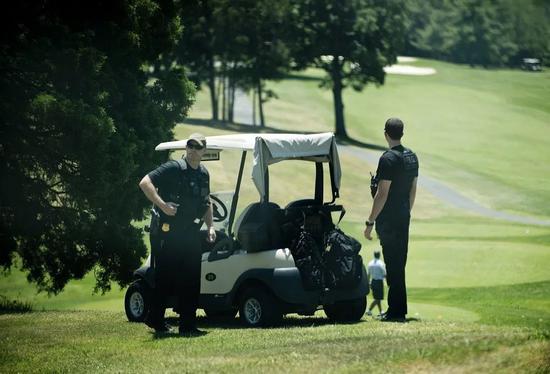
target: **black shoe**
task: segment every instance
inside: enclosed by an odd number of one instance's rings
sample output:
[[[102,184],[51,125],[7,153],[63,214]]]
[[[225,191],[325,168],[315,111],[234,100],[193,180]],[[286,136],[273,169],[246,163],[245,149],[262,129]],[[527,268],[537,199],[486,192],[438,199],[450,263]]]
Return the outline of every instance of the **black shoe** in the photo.
[[[185,336],[189,337],[194,336],[200,336],[205,335],[208,333],[205,331],[200,330],[195,327],[189,328],[184,328],[180,327],[179,330],[179,335],[181,336]]]
[[[405,316],[396,316],[388,314],[384,314],[380,320],[382,322],[395,322],[402,323],[406,322],[406,320]]]

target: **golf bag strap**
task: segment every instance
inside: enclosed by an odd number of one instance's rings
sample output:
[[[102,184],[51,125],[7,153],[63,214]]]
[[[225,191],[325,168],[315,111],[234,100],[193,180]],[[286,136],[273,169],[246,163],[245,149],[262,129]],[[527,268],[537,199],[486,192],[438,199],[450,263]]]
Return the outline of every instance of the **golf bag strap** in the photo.
[[[336,225],[337,226],[339,226],[340,223],[346,213],[346,211],[343,207],[340,214],[340,216]]]

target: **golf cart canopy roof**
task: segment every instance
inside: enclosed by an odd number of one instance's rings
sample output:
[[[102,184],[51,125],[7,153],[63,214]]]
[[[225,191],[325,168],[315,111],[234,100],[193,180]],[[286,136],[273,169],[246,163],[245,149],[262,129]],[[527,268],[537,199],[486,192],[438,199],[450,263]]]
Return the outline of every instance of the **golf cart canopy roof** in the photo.
[[[308,134],[286,134],[259,133],[255,134],[237,134],[206,137],[207,150],[228,150],[253,151],[254,157],[252,172],[252,178],[260,195],[263,199],[266,193],[266,182],[267,166],[285,160],[297,159],[318,162],[328,162],[330,165],[332,181],[337,191],[339,190],[341,178],[341,172],[339,158],[333,133]],[[161,143],[154,149],[158,151],[167,150],[181,150],[186,148],[187,139],[183,140]]]

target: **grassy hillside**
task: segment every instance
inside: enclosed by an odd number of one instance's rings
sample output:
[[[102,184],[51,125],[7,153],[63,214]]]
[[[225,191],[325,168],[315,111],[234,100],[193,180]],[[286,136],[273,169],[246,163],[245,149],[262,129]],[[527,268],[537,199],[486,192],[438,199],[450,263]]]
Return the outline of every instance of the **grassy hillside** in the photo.
[[[413,215],[407,275],[411,317],[419,320],[402,325],[383,324],[365,316],[359,325],[328,325],[321,311],[311,318],[289,317],[281,328],[262,330],[240,329],[238,324],[216,325],[201,319],[201,324],[209,333],[204,338],[188,339],[153,335],[143,325],[127,323],[123,311],[123,291],[116,287],[105,295],[92,295],[93,275],[70,283],[62,294],[51,298],[37,293],[18,270],[0,277],[0,296],[32,303],[37,313],[15,314],[0,311],[0,372],[41,371],[169,371],[274,372],[291,371],[408,372],[413,371],[502,372],[542,372],[550,370],[550,228],[518,224],[484,218],[453,208],[420,188]],[[550,73],[532,74],[518,71],[473,69],[424,59],[415,64],[435,67],[439,73],[429,77],[389,76],[383,88],[368,87],[363,93],[345,92],[347,128],[351,137],[369,143],[383,144],[383,123],[388,116],[401,116],[407,124],[405,143],[419,153],[422,171],[489,207],[549,219],[550,187],[548,183],[550,152],[547,139],[550,123]],[[265,105],[269,127],[285,131],[333,131],[331,92],[317,88],[320,71],[310,71],[271,85],[281,98]],[[369,259],[379,243],[362,240],[363,222],[371,203],[368,172],[376,168],[348,154],[340,154],[343,171],[341,200],[348,212],[341,227],[363,242],[363,259]],[[280,204],[313,194],[313,169],[310,164],[295,162],[286,167],[282,164],[272,167],[272,199]],[[214,191],[233,189],[240,154],[223,152],[221,162],[208,163]],[[257,130],[239,126],[209,126],[199,120],[177,126],[177,139],[197,130],[208,135]],[[240,209],[258,198],[246,169]],[[209,118],[208,96],[201,91],[191,118]]]
[[[385,85],[378,88],[370,86],[360,93],[347,89],[344,95],[345,110],[348,132],[353,138],[371,143],[384,144],[383,125],[386,119],[393,116],[401,117],[406,123],[404,142],[420,154],[422,172],[440,179],[460,189],[462,193],[495,208],[533,215],[550,216],[550,186],[547,182],[550,174],[550,150],[548,138],[550,131],[550,71],[537,74],[522,71],[477,69],[428,60],[420,60],[416,65],[435,67],[437,74],[430,76],[388,75]],[[291,130],[316,131],[333,130],[332,93],[318,88],[320,71],[309,71],[293,78],[269,85],[279,94],[280,100],[269,102],[266,110],[269,123]]]

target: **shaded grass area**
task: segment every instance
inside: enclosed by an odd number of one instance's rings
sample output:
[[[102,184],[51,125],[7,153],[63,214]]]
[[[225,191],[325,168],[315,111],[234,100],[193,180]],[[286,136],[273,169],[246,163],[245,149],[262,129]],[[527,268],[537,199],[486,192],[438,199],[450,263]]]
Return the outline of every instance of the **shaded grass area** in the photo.
[[[23,301],[15,299],[11,299],[5,296],[0,295],[0,314],[19,313],[27,313],[33,311],[33,304],[29,301]]]
[[[245,329],[214,325],[201,321],[199,326],[209,333],[201,338],[179,338],[176,334],[154,335],[141,324],[126,323],[121,312],[38,312],[31,315],[0,315],[0,354],[2,358],[0,369],[5,372],[25,372],[37,370],[59,372],[126,372],[130,371],[211,372],[366,372],[407,372],[418,369],[440,371],[489,368],[493,371],[541,371],[549,367],[550,342],[541,338],[526,328],[501,328],[476,324],[411,322],[406,324],[386,324],[370,320],[348,325],[328,325],[322,316],[286,319],[282,327],[269,329]]]

